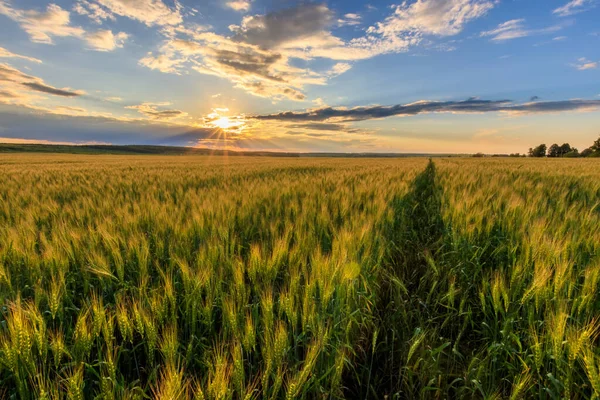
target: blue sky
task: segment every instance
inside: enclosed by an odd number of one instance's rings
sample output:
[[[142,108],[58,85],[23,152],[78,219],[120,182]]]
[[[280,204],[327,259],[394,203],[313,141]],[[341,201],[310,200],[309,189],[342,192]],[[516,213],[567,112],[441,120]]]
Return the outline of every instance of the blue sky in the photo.
[[[0,142],[155,144],[265,150],[366,152],[524,152],[532,145],[567,141],[583,150],[600,134],[600,0],[465,0],[353,1],[305,2],[281,0],[59,0],[52,2],[36,0],[0,0]]]

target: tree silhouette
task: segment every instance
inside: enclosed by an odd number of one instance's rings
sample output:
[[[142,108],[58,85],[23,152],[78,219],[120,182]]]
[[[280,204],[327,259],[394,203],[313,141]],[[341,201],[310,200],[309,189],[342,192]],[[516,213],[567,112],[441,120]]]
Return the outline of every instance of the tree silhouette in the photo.
[[[534,157],[544,157],[546,154],[547,147],[546,144],[540,144],[540,145],[534,148],[530,148],[529,151],[529,156]]]
[[[593,152],[600,152],[600,137],[596,140],[595,140],[593,144],[590,148]]]
[[[550,157],[554,158],[555,157],[559,157],[560,155],[560,147],[559,145],[555,143],[556,144],[552,144],[548,150],[548,152],[547,156]]]

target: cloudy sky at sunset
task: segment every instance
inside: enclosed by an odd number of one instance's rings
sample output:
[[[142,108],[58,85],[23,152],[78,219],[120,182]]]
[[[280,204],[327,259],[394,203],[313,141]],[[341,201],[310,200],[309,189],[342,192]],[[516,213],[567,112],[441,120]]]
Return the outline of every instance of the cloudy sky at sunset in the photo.
[[[582,150],[600,135],[600,0],[419,0],[373,1],[341,0],[322,2],[273,0],[0,0],[0,142],[148,144],[260,150],[357,152],[525,152],[532,145],[567,141]]]

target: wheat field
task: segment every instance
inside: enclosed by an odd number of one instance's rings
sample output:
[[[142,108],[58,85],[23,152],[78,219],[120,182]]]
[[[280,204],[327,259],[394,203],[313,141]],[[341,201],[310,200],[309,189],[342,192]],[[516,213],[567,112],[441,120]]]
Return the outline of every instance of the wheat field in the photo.
[[[474,159],[354,159],[193,156],[15,155],[0,157],[0,399],[179,399],[498,398],[583,399],[600,397],[600,351],[597,338],[600,327],[600,160]]]

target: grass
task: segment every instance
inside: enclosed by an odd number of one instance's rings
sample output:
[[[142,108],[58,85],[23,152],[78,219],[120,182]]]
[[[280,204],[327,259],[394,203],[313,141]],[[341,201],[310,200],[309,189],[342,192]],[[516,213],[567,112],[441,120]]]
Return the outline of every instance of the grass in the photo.
[[[0,158],[0,378],[0,397],[20,399],[145,399],[422,398],[590,398],[600,396],[599,308],[600,256],[600,167],[596,160],[466,159],[335,159],[186,156],[143,156],[10,154]]]

